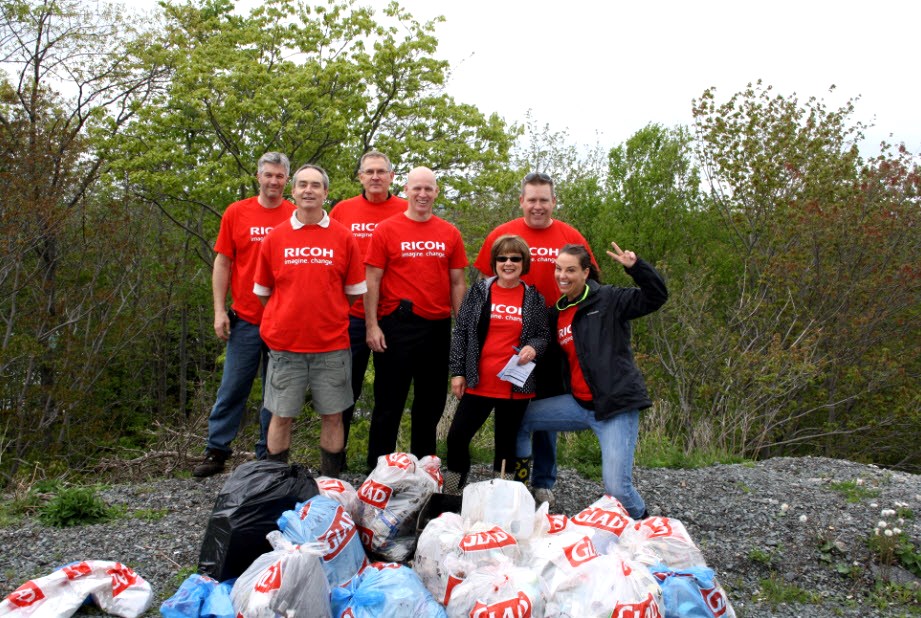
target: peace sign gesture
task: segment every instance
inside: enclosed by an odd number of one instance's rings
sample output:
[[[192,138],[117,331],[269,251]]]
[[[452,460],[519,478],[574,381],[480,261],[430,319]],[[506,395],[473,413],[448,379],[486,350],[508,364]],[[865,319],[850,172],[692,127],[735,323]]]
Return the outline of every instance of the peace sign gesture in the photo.
[[[629,250],[625,251],[621,250],[619,246],[613,241],[611,245],[615,251],[606,251],[609,256],[617,262],[624,266],[626,268],[631,268],[637,262],[637,257],[635,253]]]

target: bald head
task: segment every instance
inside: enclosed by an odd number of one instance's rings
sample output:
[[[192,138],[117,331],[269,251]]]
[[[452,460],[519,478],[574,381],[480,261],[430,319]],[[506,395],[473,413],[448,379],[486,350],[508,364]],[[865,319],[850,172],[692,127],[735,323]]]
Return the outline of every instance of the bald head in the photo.
[[[431,217],[435,200],[439,191],[433,170],[426,167],[416,167],[408,175],[405,190],[409,206],[406,215],[417,220],[426,220]]]

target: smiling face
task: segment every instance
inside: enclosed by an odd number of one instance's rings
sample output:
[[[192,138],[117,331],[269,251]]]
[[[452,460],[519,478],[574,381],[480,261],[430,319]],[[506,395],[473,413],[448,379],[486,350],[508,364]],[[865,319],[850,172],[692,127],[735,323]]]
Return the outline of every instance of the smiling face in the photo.
[[[499,285],[503,287],[509,288],[517,286],[523,273],[523,264],[524,256],[517,252],[510,251],[504,252],[496,256],[493,269],[497,276]]]
[[[555,276],[560,292],[572,301],[584,291],[590,272],[589,268],[582,268],[578,257],[568,253],[561,253],[556,261],[555,272]]]
[[[519,199],[523,214],[524,221],[529,228],[536,229],[543,229],[549,227],[552,222],[551,216],[556,203],[556,199],[553,193],[552,184],[526,184],[522,194]]]
[[[281,200],[288,178],[288,172],[282,164],[264,163],[262,168],[257,174],[257,181],[259,185],[259,195],[270,201]]]
[[[434,174],[429,168],[416,168],[409,173],[405,189],[407,199],[409,203],[408,214],[417,218],[426,219],[432,214],[434,203],[439,191]]]
[[[312,214],[323,208],[328,192],[325,186],[323,175],[316,169],[307,168],[301,170],[295,174],[292,194],[299,211],[305,214]]]

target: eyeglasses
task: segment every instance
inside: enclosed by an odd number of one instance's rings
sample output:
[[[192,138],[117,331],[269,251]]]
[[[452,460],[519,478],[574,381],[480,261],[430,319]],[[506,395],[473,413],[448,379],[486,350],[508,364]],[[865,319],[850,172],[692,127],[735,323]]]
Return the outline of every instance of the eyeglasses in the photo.
[[[390,174],[390,171],[385,169],[367,169],[365,170],[361,170],[361,173],[368,176],[386,176]]]
[[[541,172],[531,172],[524,177],[524,184],[530,183],[536,180],[544,183],[553,184],[553,180],[548,174]]]
[[[519,263],[523,261],[523,257],[519,255],[514,256],[497,256],[495,261],[503,263],[507,261],[510,261],[514,263]]]

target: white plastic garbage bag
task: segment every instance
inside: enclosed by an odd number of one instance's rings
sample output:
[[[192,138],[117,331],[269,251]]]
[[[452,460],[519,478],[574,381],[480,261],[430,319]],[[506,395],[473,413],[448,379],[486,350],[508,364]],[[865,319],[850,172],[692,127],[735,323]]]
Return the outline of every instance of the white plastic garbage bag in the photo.
[[[445,611],[442,605],[436,601],[413,570],[397,563],[378,563],[370,564],[360,575],[346,585],[333,590],[331,596],[333,615],[340,618],[445,618]]]
[[[505,617],[544,616],[544,600],[539,577],[531,568],[519,567],[508,561],[499,563],[481,567],[469,574],[465,580],[455,587],[446,608],[447,615],[451,618],[478,618]]]
[[[285,511],[278,520],[278,527],[287,539],[295,544],[311,543],[316,542],[322,544],[323,552],[321,563],[331,588],[345,584],[367,564],[366,554],[358,535],[356,526],[351,517],[344,507],[333,499],[318,495],[302,503],[296,505],[294,510]]]
[[[565,618],[598,618],[623,617],[662,618],[662,592],[656,580],[644,565],[626,559],[620,551],[615,548],[613,554],[589,556],[565,572],[566,576],[557,580],[555,589],[547,591],[545,616]]]
[[[588,528],[593,531],[592,539],[599,552],[608,553],[612,545],[616,544],[623,531],[634,521],[626,510],[617,499],[609,495],[605,495],[588,507],[571,518],[570,523],[574,525]]]
[[[437,478],[433,476],[431,471],[436,462],[440,463],[437,457],[425,457],[426,467],[412,455],[405,453],[393,453],[379,457],[377,465],[358,490],[358,496],[362,504],[359,532],[366,549],[388,560],[400,562],[405,561],[412,553],[416,544],[416,525],[418,516],[430,496],[440,489]]]
[[[125,618],[135,618],[143,614],[149,606],[153,597],[150,584],[129,567],[117,562],[93,560],[87,560],[65,566],[46,576],[28,581],[10,594],[0,604],[0,616],[25,616],[64,617],[73,615],[89,596],[106,613]]]
[[[361,507],[361,503],[358,498],[357,490],[349,483],[345,481],[322,476],[315,479],[320,493],[319,494],[336,501],[343,506],[355,522],[360,521]]]
[[[497,526],[486,523],[476,523],[468,527],[468,521],[454,513],[444,513],[427,524],[420,535],[412,568],[417,572],[427,588],[440,603],[447,604],[455,587],[466,578],[467,574],[482,566],[517,560],[520,555],[519,546],[514,537]]]
[[[626,528],[620,538],[620,547],[636,560],[648,566],[661,562],[673,569],[684,569],[697,566],[707,567],[704,557],[692,540],[685,527],[679,520],[665,517],[651,517],[634,523]]]
[[[295,616],[307,618],[326,618],[331,616],[328,581],[321,565],[322,546],[317,544],[294,545],[285,539],[279,531],[274,531],[266,536],[275,549],[260,556],[236,581],[231,592],[232,603],[240,618],[275,618],[279,616]]]
[[[522,482],[500,479],[493,479],[469,484],[464,488],[461,515],[470,522],[488,522],[499,526],[520,541],[526,540],[532,535],[535,523],[535,502],[527,488]]]

